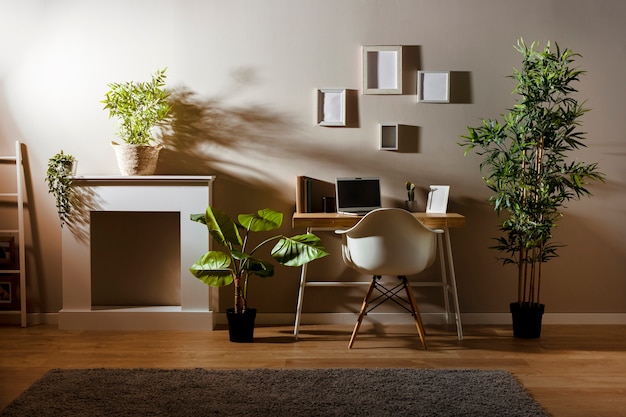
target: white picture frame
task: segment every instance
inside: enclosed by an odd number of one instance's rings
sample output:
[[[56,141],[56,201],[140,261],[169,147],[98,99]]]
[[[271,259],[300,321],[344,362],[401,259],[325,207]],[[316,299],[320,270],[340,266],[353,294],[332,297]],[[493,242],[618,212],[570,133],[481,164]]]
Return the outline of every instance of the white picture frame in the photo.
[[[317,94],[318,98],[318,104],[317,121],[320,126],[346,126],[346,89],[319,89]]]
[[[426,213],[446,213],[447,209],[450,185],[430,185],[427,201],[426,209]]]
[[[399,136],[399,124],[386,124],[382,123],[378,126],[380,127],[379,138],[379,150],[386,150],[393,151],[398,150]]]
[[[419,71],[418,73],[418,90],[417,92],[418,102],[429,103],[450,103],[450,71]]]
[[[402,46],[397,45],[393,46],[362,46],[363,55],[362,57],[363,71],[363,94],[402,94]]]

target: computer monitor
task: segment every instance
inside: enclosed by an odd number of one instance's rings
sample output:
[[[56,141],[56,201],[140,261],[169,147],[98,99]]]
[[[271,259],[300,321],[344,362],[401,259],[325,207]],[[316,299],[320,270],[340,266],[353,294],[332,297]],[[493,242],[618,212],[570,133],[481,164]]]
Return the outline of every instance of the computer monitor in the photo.
[[[358,214],[364,214],[368,212],[381,207],[381,201],[380,180],[376,177],[341,177],[336,179],[336,198],[337,212],[341,213]]]

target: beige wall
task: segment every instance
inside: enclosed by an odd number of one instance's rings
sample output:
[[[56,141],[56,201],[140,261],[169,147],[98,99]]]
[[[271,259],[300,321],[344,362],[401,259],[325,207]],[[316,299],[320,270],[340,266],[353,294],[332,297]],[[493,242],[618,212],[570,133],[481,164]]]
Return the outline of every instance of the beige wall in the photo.
[[[338,175],[380,175],[386,205],[399,205],[404,198],[404,182],[410,180],[422,187],[437,183],[451,184],[450,210],[467,214],[467,227],[453,232],[453,244],[463,313],[505,313],[515,291],[514,271],[497,263],[488,247],[498,225],[486,200],[489,192],[481,181],[476,156],[465,157],[457,143],[468,125],[504,112],[513,103],[511,73],[521,60],[513,45],[520,36],[529,41],[555,41],[584,55],[579,65],[588,72],[578,87],[592,111],[584,117],[584,130],[588,132],[588,148],[580,152],[580,160],[598,162],[609,180],[591,188],[594,198],[570,204],[555,238],[568,246],[545,269],[543,300],[551,313],[626,313],[626,263],[624,98],[626,94],[623,71],[626,66],[626,4],[621,0],[531,0],[523,2],[508,0],[196,0],[52,1],[0,0],[0,153],[10,153],[16,138],[26,143],[28,161],[28,299],[31,312],[57,312],[61,306],[60,230],[52,200],[43,181],[47,159],[61,149],[78,157],[80,174],[117,174],[117,169],[110,143],[114,128],[99,102],[108,82],[144,79],[156,68],[168,66],[168,83],[184,101],[183,121],[160,165],[160,173],[217,174],[215,204],[234,214],[268,206],[293,212],[295,175],[307,175],[331,181]],[[458,101],[450,104],[416,104],[416,96],[361,96],[361,45],[413,45],[416,58],[414,69],[453,70],[464,82],[452,87]],[[356,125],[344,129],[316,126],[316,89],[334,87],[355,90]],[[279,277],[254,285],[251,302],[263,312],[294,312],[298,271],[281,268]],[[418,126],[418,152],[390,152],[377,150],[377,129],[380,122]],[[311,288],[305,301],[305,312],[354,310],[361,293]],[[347,274],[338,256],[338,241],[329,233],[324,240],[336,256],[311,265],[311,271],[332,279]],[[426,311],[439,303],[438,293],[426,292],[420,297]],[[222,291],[222,308],[230,303],[229,291]]]

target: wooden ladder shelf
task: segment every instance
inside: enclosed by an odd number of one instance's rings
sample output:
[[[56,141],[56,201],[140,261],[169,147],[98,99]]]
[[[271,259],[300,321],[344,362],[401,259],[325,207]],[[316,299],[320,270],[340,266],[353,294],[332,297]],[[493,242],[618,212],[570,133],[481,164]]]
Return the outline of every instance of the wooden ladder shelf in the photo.
[[[15,187],[5,191],[6,184],[3,184],[2,192],[0,192],[0,200],[4,203],[8,205],[12,202],[15,204],[17,229],[0,229],[0,239],[7,238],[8,246],[1,249],[7,251],[8,255],[4,254],[3,259],[7,260],[8,268],[0,268],[0,282],[3,275],[19,275],[19,308],[20,318],[21,327],[27,327],[26,304],[25,252],[24,211],[24,169],[22,155],[22,146],[20,142],[16,140],[15,147],[15,155],[7,156],[0,156],[0,163],[5,164],[13,163],[15,166]],[[10,286],[16,284],[11,281],[7,281],[11,284],[2,288],[9,291],[8,297],[13,297],[18,293]],[[14,245],[17,245],[17,251],[12,251]],[[17,242],[12,238],[17,234]]]

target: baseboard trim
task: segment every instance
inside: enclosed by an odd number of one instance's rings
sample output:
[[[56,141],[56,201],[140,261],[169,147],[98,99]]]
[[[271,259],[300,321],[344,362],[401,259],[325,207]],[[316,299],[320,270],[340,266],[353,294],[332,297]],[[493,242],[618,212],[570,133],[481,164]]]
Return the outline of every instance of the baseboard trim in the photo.
[[[576,325],[626,325],[626,313],[545,313],[543,319],[543,324]],[[301,321],[302,325],[321,324],[354,324],[356,317],[356,313],[303,313]],[[511,325],[511,313],[461,313],[461,320],[463,325]],[[365,322],[384,324],[413,324],[413,319],[408,313],[370,313],[364,318]],[[256,322],[260,325],[289,325],[294,323],[295,314],[289,313],[258,313]],[[422,319],[426,325],[433,325],[446,324],[446,317],[444,313],[422,313]],[[226,324],[225,314],[214,313],[214,323],[219,324]]]
[[[51,324],[58,324],[58,313],[27,313],[27,325],[30,326],[34,325]],[[15,313],[13,312],[0,312],[0,325],[14,325],[21,326],[21,318],[19,312]]]
[[[626,325],[626,313],[545,313],[543,319],[543,324],[570,325]],[[305,325],[322,324],[354,324],[356,317],[356,313],[303,313],[301,323]],[[463,325],[507,325],[511,323],[510,313],[462,313],[461,318]],[[369,313],[364,320],[382,324],[412,324],[411,315],[404,313]],[[295,313],[261,313],[257,315],[257,324],[283,326],[294,324]],[[59,313],[29,313],[27,316],[28,326],[47,324],[58,325]],[[12,312],[0,312],[0,325],[20,325],[20,315]],[[425,324],[435,325],[445,323],[445,313],[423,313],[422,317]],[[215,325],[223,325],[227,323],[225,313],[213,313],[213,320]]]

